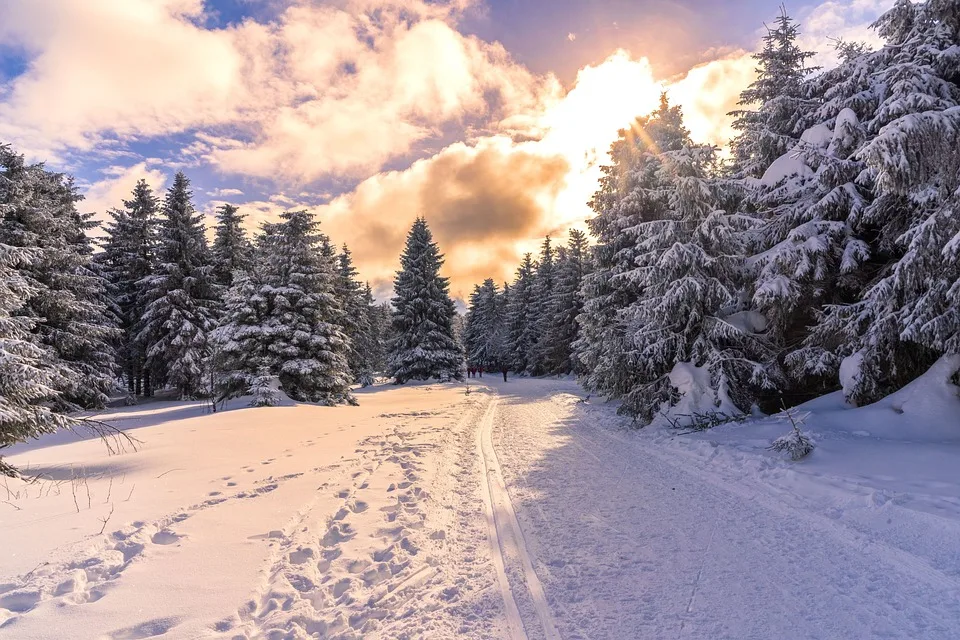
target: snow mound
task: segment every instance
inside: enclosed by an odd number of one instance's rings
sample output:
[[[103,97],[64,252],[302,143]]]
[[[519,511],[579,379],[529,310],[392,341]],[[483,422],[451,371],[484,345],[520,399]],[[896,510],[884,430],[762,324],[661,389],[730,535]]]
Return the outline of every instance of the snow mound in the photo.
[[[761,178],[761,184],[768,187],[773,187],[788,178],[796,176],[803,178],[807,178],[813,176],[813,170],[799,158],[794,156],[792,152],[788,152],[773,162]]]
[[[768,326],[768,321],[764,314],[751,310],[734,313],[724,318],[724,320],[735,327],[743,333],[753,334],[764,333]]]
[[[680,426],[691,425],[697,415],[721,414],[734,416],[740,413],[727,397],[724,389],[718,391],[713,388],[710,372],[706,366],[699,367],[687,362],[675,364],[669,375],[670,383],[680,394],[680,400],[671,406],[668,402],[661,407],[660,416],[655,422],[674,424]]]
[[[834,131],[828,126],[824,124],[819,124],[805,130],[801,137],[802,142],[822,148],[828,146],[832,141],[834,137]]]
[[[886,407],[905,418],[912,431],[925,432],[935,436],[943,436],[952,439],[960,439],[960,388],[950,382],[950,378],[960,370],[960,354],[944,355],[926,372],[900,390],[874,404],[867,407]]]

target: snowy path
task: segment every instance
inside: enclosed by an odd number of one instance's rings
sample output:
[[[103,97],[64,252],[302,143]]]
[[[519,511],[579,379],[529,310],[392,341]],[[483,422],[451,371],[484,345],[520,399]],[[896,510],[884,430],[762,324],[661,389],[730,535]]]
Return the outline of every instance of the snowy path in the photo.
[[[503,398],[494,435],[508,485],[562,638],[960,638],[960,580],[953,572],[847,528],[842,521],[787,506],[731,472],[722,477],[681,461],[674,453],[623,429],[607,407],[576,404],[574,385],[544,381],[498,384]],[[953,571],[960,565],[960,541],[955,537]]]
[[[189,407],[120,411],[118,423],[134,424],[144,444],[139,452],[107,457],[96,442],[76,442],[22,451],[13,459],[54,477],[73,478],[81,468],[86,474],[77,506],[68,481],[13,488],[16,508],[0,511],[0,548],[17,551],[0,557],[0,640],[164,638],[445,638],[533,640],[684,638],[960,638],[960,526],[956,520],[848,492],[860,511],[818,508],[811,486],[795,481],[791,499],[765,479],[730,464],[730,455],[685,455],[683,445],[628,431],[608,406],[577,403],[579,391],[571,382],[541,380],[483,381],[465,395],[463,386],[386,387],[361,395],[361,408],[285,407],[205,415]],[[116,507],[101,535],[101,519]]]

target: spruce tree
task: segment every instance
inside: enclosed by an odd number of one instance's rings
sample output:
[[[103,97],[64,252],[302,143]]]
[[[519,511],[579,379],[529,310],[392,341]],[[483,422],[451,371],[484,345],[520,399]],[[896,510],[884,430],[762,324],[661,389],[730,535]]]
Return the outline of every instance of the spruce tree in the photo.
[[[281,387],[292,399],[329,405],[357,403],[350,390],[351,378],[348,362],[350,342],[341,325],[343,314],[335,293],[336,270],[334,254],[329,248],[329,240],[319,232],[319,223],[306,210],[283,213],[281,223],[266,225],[258,246],[264,283],[259,290],[267,310],[260,339],[267,342],[267,365],[279,378]]]
[[[19,271],[28,267],[42,252],[0,244],[0,452],[10,446],[71,425],[71,420],[51,409],[50,402],[58,396],[54,386],[60,374],[50,362],[49,351],[36,344],[31,335],[36,320],[24,315],[16,315],[24,301],[33,297],[37,291]],[[17,470],[0,457],[0,475],[14,477],[18,475]]]
[[[808,360],[822,363],[823,368],[836,372],[843,357],[855,357],[859,363],[849,399],[859,404],[874,401],[909,382],[932,364],[942,352],[956,352],[957,312],[956,214],[958,119],[956,114],[960,100],[960,75],[957,64],[960,45],[960,16],[955,3],[938,0],[917,3],[901,0],[873,25],[885,41],[884,46],[850,61],[818,84],[827,96],[822,110],[846,107],[858,110],[867,137],[856,153],[868,166],[860,181],[872,188],[875,198],[848,222],[868,243],[872,258],[856,274],[867,282],[858,301],[829,305],[810,339]]]
[[[137,339],[137,328],[140,322],[147,293],[142,282],[155,270],[160,220],[158,216],[158,201],[149,185],[141,178],[134,188],[130,199],[124,201],[124,208],[109,212],[112,220],[106,227],[107,236],[103,246],[104,250],[100,258],[110,285],[123,333],[118,343],[118,358],[127,379],[128,392],[131,396],[145,394],[149,394],[150,383],[149,378],[145,380],[145,345]]]
[[[551,319],[550,307],[556,284],[556,252],[552,245],[551,238],[547,236],[541,246],[541,252],[536,267],[534,281],[534,296],[531,322],[535,337],[535,344],[531,347],[530,360],[530,372],[534,375],[541,375],[548,372],[549,368],[548,361],[550,346],[546,340]]]
[[[505,322],[502,295],[493,279],[486,279],[481,286],[476,287],[466,319],[466,345],[468,359],[472,366],[492,371],[499,367],[503,356],[503,343],[505,328]]]
[[[236,272],[233,285],[224,296],[224,308],[220,323],[211,336],[213,341],[216,355],[215,364],[217,370],[216,397],[221,399],[250,394],[254,378],[262,377],[265,371],[267,375],[275,375],[278,368],[269,350],[273,338],[268,329],[266,323],[270,311],[269,298],[270,291],[266,286],[261,274],[261,265],[257,264],[257,268],[247,272]]]
[[[156,272],[142,280],[146,302],[138,328],[138,338],[146,346],[146,364],[156,382],[167,384],[175,389],[182,400],[206,395],[209,349],[208,334],[216,325],[216,311],[219,288],[214,282],[212,261],[205,237],[202,219],[193,207],[189,179],[179,171],[166,195],[163,206],[164,217],[159,236],[158,261]]]
[[[372,375],[372,371],[363,349],[369,346],[364,339],[370,331],[367,304],[364,294],[364,288],[357,278],[358,273],[353,263],[351,251],[344,244],[336,260],[337,272],[335,282],[335,291],[342,313],[340,323],[351,344],[348,354],[348,365],[354,382],[360,382],[363,377],[369,384]]]
[[[442,380],[463,378],[463,354],[453,334],[453,319],[456,312],[448,293],[449,287],[448,279],[439,275],[444,260],[424,218],[418,218],[407,235],[406,244],[394,283],[392,326],[394,335],[389,345],[389,373],[399,385],[411,380],[425,380],[433,378]]]
[[[509,306],[506,311],[506,352],[504,357],[510,369],[519,374],[530,374],[533,368],[533,353],[536,343],[537,330],[536,319],[536,297],[535,268],[529,252],[518,269],[511,291]]]
[[[589,247],[586,234],[580,230],[571,229],[566,249],[558,256],[556,285],[550,301],[546,331],[543,339],[546,349],[547,373],[558,375],[568,374],[572,372],[581,373],[581,368],[574,357],[574,344],[579,336],[578,317],[583,309],[583,297],[581,290],[584,277],[590,272]]]
[[[110,312],[106,282],[93,262],[91,241],[87,233],[95,224],[91,222],[92,214],[79,214],[76,204],[81,199],[70,177],[47,171],[42,164],[29,165],[8,147],[0,145],[0,243],[30,250],[32,259],[17,270],[28,281],[30,293],[12,313],[28,318],[32,327],[31,338],[36,345],[46,350],[55,375],[50,385],[59,392],[54,401],[62,409],[103,407],[114,386],[115,363],[113,341],[117,338],[116,319]]]
[[[763,40],[763,49],[753,56],[757,61],[757,79],[741,94],[739,103],[744,109],[732,113],[735,119],[732,127],[740,133],[731,143],[734,170],[738,175],[759,178],[771,163],[793,147],[803,130],[803,115],[816,104],[804,95],[803,80],[817,68],[805,66],[814,53],[801,50],[796,43],[799,33],[798,26],[783,8],[773,28],[768,28]]]
[[[612,164],[604,166],[599,188],[589,204],[597,215],[587,222],[597,242],[594,248],[595,270],[583,281],[584,308],[579,320],[581,330],[575,346],[576,357],[586,373],[580,381],[588,390],[616,398],[628,393],[636,384],[639,364],[631,341],[628,337],[624,311],[637,300],[639,293],[633,281],[624,276],[634,269],[641,251],[629,230],[644,222],[663,218],[669,210],[668,190],[659,188],[662,178],[660,153],[681,150],[688,138],[679,109],[671,107],[664,94],[659,110],[650,116],[638,119],[631,127],[620,132],[620,137],[611,147]]]
[[[213,272],[216,283],[222,287],[227,288],[233,285],[234,273],[247,271],[251,268],[252,252],[252,246],[243,227],[243,222],[247,215],[239,214],[239,209],[234,205],[226,203],[218,207],[216,214],[217,222],[215,229],[215,237],[212,247]]]

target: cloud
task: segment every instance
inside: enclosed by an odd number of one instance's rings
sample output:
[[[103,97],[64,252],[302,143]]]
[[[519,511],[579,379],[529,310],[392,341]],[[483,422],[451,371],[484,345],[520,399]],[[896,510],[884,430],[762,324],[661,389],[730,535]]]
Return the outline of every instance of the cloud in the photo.
[[[221,198],[235,196],[242,196],[245,194],[242,190],[234,188],[218,188],[211,191],[206,192],[207,195],[217,198]]]
[[[571,32],[567,34],[567,40],[571,42],[576,41],[577,37],[576,33]]]
[[[9,0],[0,5],[0,43],[21,48],[31,57],[28,69],[5,86],[0,111],[0,137],[9,139],[32,151],[52,155],[66,148],[89,149],[105,136],[145,136],[162,135],[200,125],[220,123],[237,117],[239,106],[249,104],[253,97],[243,79],[250,75],[244,50],[237,43],[243,40],[251,48],[261,27],[251,23],[225,30],[205,30],[192,23],[202,14],[203,0]]]
[[[732,127],[733,118],[727,115],[738,107],[739,95],[756,77],[755,69],[756,61],[747,52],[738,52],[726,57],[696,66],[683,77],[669,86],[670,99],[683,107],[685,123],[695,141],[726,147],[735,132]]]
[[[109,139],[145,138],[197,130],[197,141],[183,151],[188,158],[200,157],[227,172],[307,182],[326,175],[369,175],[391,160],[409,154],[418,142],[437,137],[445,124],[464,125],[468,120],[495,121],[539,102],[542,93],[556,90],[555,79],[536,76],[511,60],[501,46],[458,33],[454,20],[470,2],[431,3],[424,0],[347,0],[332,6],[296,0],[273,21],[262,24],[249,20],[220,30],[202,27],[203,0],[11,0],[0,5],[0,44],[20,46],[31,59],[27,71],[0,88],[0,136],[37,155],[54,156],[66,149],[91,149]]]
[[[882,40],[870,26],[878,17],[894,6],[896,0],[829,0],[799,11],[797,17],[801,25],[801,34],[797,44],[803,48],[817,53],[809,64],[814,66],[831,67],[838,63],[833,44],[839,39],[846,41],[861,41],[875,48],[882,46]]]
[[[409,227],[417,216],[425,216],[447,258],[446,274],[451,277],[453,292],[461,296],[478,279],[489,277],[507,278],[514,268],[521,248],[517,244],[547,232],[552,225],[547,212],[563,185],[569,168],[566,160],[559,156],[543,156],[516,146],[506,138],[490,138],[476,147],[457,142],[434,157],[416,162],[408,170],[383,173],[362,182],[356,190],[316,209],[321,216],[325,230],[338,241],[349,245],[365,276],[381,287],[390,283]]]

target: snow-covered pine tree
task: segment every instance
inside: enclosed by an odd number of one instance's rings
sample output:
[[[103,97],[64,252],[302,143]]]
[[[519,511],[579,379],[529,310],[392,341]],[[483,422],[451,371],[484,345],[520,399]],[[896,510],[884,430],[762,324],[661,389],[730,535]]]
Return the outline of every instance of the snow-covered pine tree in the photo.
[[[252,265],[252,245],[243,227],[243,222],[247,215],[239,213],[238,206],[226,203],[218,207],[216,214],[217,222],[215,229],[215,237],[212,247],[212,256],[215,280],[221,287],[228,288],[233,284],[233,279],[236,272],[248,271]]]
[[[637,246],[636,267],[623,276],[639,294],[635,302],[623,310],[623,316],[637,369],[637,381],[626,395],[621,410],[649,422],[663,406],[678,401],[672,373],[677,365],[705,368],[709,372],[711,401],[702,411],[747,411],[752,403],[748,387],[771,387],[762,358],[766,355],[743,314],[737,312],[739,279],[742,273],[743,256],[740,245],[740,219],[718,208],[728,198],[722,191],[726,183],[712,178],[716,163],[714,147],[692,143],[682,128],[683,142],[679,149],[656,153],[653,193],[645,194],[643,186],[626,197],[656,203],[647,219],[626,230]],[[665,104],[660,108],[674,110],[679,121],[680,111]]]
[[[270,291],[262,279],[262,264],[257,263],[255,268],[247,272],[236,271],[233,286],[228,290],[224,299],[224,307],[219,326],[211,334],[216,356],[214,364],[217,371],[215,397],[221,399],[250,394],[254,378],[259,377],[266,368],[266,375],[274,375],[278,368],[269,350],[273,338],[266,324],[267,318],[271,310],[268,303]]]
[[[176,389],[179,397],[185,399],[206,395],[208,391],[207,367],[209,354],[208,333],[216,326],[216,310],[220,290],[213,278],[213,267],[201,217],[193,207],[189,179],[179,171],[166,195],[163,206],[164,217],[159,235],[158,262],[155,273],[144,278],[142,285],[145,289],[145,304],[138,328],[138,338],[146,346],[146,363],[155,382],[164,383]]]
[[[397,272],[394,284],[392,326],[394,334],[389,345],[389,373],[399,385],[411,380],[424,380],[435,378],[442,380],[463,378],[463,354],[453,334],[453,318],[456,312],[448,293],[449,287],[448,279],[438,274],[444,260],[424,218],[417,218],[407,236],[405,248],[401,258],[401,270]]]
[[[581,373],[580,365],[573,356],[573,347],[579,335],[579,326],[577,320],[583,309],[583,297],[581,291],[583,279],[590,271],[589,247],[587,237],[583,231],[572,229],[569,233],[568,243],[562,252],[558,252],[556,284],[550,301],[547,327],[543,341],[546,346],[547,373],[559,375],[568,374],[572,372]]]
[[[807,340],[823,306],[853,301],[863,285],[863,266],[870,257],[870,247],[855,231],[852,225],[870,201],[870,191],[858,181],[865,167],[855,154],[865,135],[856,115],[850,110],[844,110],[831,120],[808,129],[795,147],[771,165],[754,197],[760,223],[756,238],[756,253],[750,261],[755,273],[752,296],[754,307],[765,315],[767,322],[767,339],[774,348],[772,364],[780,371],[778,377],[786,383],[794,397],[823,394],[835,385],[835,375],[822,359],[812,356]]]
[[[75,204],[83,198],[76,192],[72,179],[46,170],[42,164],[27,165],[22,157],[6,146],[0,146],[0,243],[19,248],[31,249],[33,258],[17,270],[29,282],[31,295],[22,299],[20,307],[13,311],[14,315],[24,316],[31,321],[31,339],[47,351],[49,363],[56,373],[50,384],[59,394],[54,397],[56,404],[62,409],[102,407],[114,385],[115,366],[113,341],[117,338],[116,318],[111,314],[107,296],[107,284],[92,261],[92,247],[87,231],[96,225],[90,221],[92,214],[80,214]]]
[[[0,451],[10,446],[71,425],[72,420],[50,409],[50,401],[56,398],[57,393],[53,387],[60,373],[49,364],[49,352],[34,343],[31,333],[36,320],[23,315],[13,315],[19,312],[24,300],[32,298],[36,293],[35,287],[21,273],[40,252],[35,249],[21,249],[0,243]],[[18,475],[17,470],[0,457],[0,475],[14,477]]]
[[[587,390],[616,398],[621,397],[635,387],[638,368],[633,348],[627,339],[623,311],[635,302],[639,294],[633,282],[623,276],[636,268],[636,260],[640,252],[634,237],[625,232],[643,222],[662,218],[670,208],[666,194],[658,189],[661,178],[659,152],[676,151],[682,148],[688,138],[679,110],[670,107],[664,95],[659,110],[650,116],[638,119],[630,128],[621,131],[610,152],[613,164],[604,166],[599,188],[589,205],[597,215],[587,222],[597,242],[593,250],[595,270],[583,281],[584,308],[579,318],[580,334],[575,344],[575,356],[586,373],[580,380]]]
[[[267,314],[262,334],[268,341],[269,367],[279,376],[281,387],[292,399],[330,405],[357,403],[350,390],[351,377],[347,360],[350,343],[340,324],[343,312],[339,306],[335,291],[336,268],[333,251],[328,248],[330,242],[319,230],[319,224],[311,213],[304,211],[283,213],[281,223],[266,225],[258,246],[264,283],[260,290],[266,302]]]
[[[812,109],[815,103],[805,96],[802,85],[805,78],[818,68],[805,66],[814,53],[801,50],[796,43],[800,31],[798,26],[782,6],[781,13],[776,20],[774,28],[767,28],[762,50],[753,56],[757,61],[757,78],[740,96],[739,105],[744,108],[729,114],[735,117],[733,128],[740,132],[731,144],[733,159],[733,171],[736,175],[759,178],[774,161],[793,147],[803,130],[802,117],[804,112]]]
[[[819,360],[836,372],[842,357],[852,357],[858,364],[847,389],[851,401],[862,403],[873,401],[900,387],[930,366],[943,353],[957,350],[957,243],[958,107],[960,99],[960,13],[955,2],[935,0],[917,3],[901,0],[874,25],[886,42],[880,50],[866,53],[836,71],[847,75],[847,82],[827,92],[826,109],[846,103],[859,108],[867,139],[856,153],[869,167],[863,180],[872,186],[877,197],[850,223],[868,239],[873,261],[861,271],[870,279],[859,301],[830,306],[811,339],[810,360]]]
[[[360,382],[362,377],[371,380],[372,370],[363,349],[369,346],[364,337],[371,331],[367,311],[367,301],[364,296],[364,288],[357,278],[358,273],[353,263],[351,251],[344,244],[337,258],[337,272],[335,282],[335,292],[342,314],[340,323],[350,342],[350,349],[348,353],[348,365],[354,382]]]
[[[358,311],[362,316],[361,330],[353,343],[357,358],[355,378],[362,386],[368,386],[374,383],[376,372],[382,370],[385,364],[384,330],[390,316],[384,316],[381,310],[381,306],[376,304],[370,285],[365,283],[361,296],[361,304]]]
[[[511,370],[519,374],[527,374],[532,372],[532,358],[537,336],[536,313],[536,298],[535,267],[530,254],[528,252],[518,268],[514,282],[510,290],[510,299],[505,318],[506,328],[505,348],[506,352],[504,356]]]
[[[551,238],[547,236],[541,246],[541,252],[535,269],[533,297],[533,307],[531,317],[531,321],[536,341],[531,347],[529,368],[532,375],[542,375],[548,372],[549,366],[548,358],[550,346],[545,339],[548,332],[551,318],[550,307],[556,283],[556,252],[552,245]]]
[[[118,359],[126,375],[129,395],[150,395],[150,381],[144,366],[146,358],[144,345],[138,341],[136,332],[143,310],[145,294],[142,282],[155,268],[160,220],[158,216],[158,201],[148,183],[141,178],[134,188],[130,199],[124,201],[124,209],[109,211],[112,221],[105,226],[107,234],[100,259],[105,271],[118,312],[123,333],[118,344]]]
[[[467,316],[467,353],[469,362],[475,367],[481,367],[485,370],[493,371],[499,368],[502,357],[503,341],[505,328],[501,294],[495,282],[491,279],[486,279],[482,285],[476,287]]]

